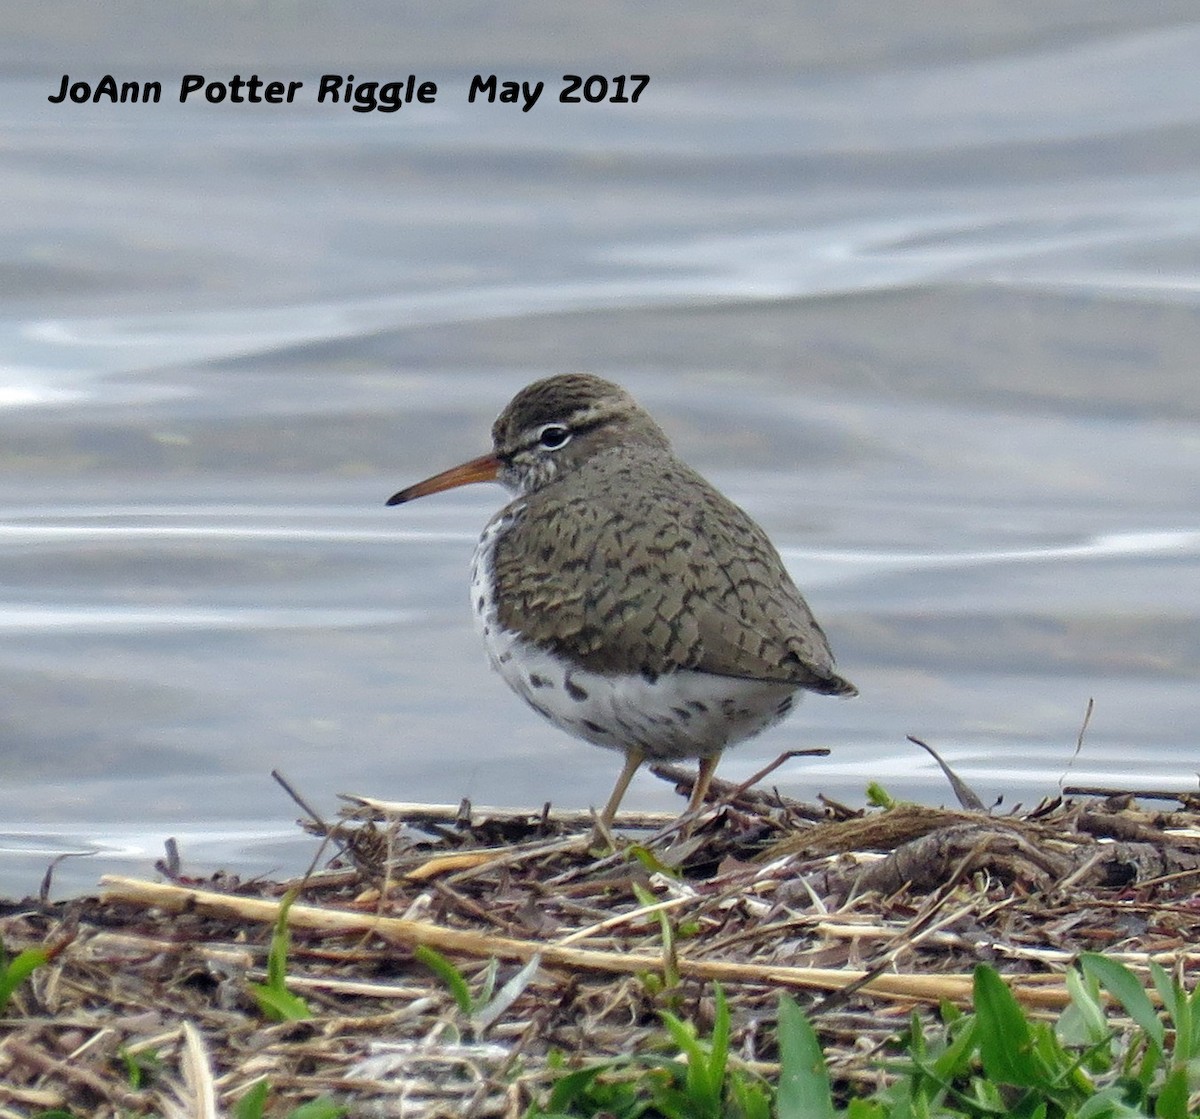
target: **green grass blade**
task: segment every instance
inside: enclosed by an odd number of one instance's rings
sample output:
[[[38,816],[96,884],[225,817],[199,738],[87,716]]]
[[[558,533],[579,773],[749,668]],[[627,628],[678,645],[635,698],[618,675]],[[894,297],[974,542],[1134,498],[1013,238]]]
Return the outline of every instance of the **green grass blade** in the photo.
[[[904,1047],[914,1059],[923,1060],[927,1054],[927,1043],[924,1024],[918,1012],[914,1011],[910,1015],[907,1032],[905,1036]]]
[[[337,1104],[328,1097],[320,1097],[299,1106],[287,1114],[287,1119],[340,1119],[348,1114],[348,1108]]]
[[[890,1119],[902,1119],[912,1113],[897,1109],[890,1111],[885,1110],[885,1106],[878,1102],[855,1098],[849,1101],[846,1113],[846,1119]]]
[[[1082,968],[1068,968],[1064,976],[1071,1002],[1058,1021],[1058,1034],[1069,1044],[1096,1046],[1109,1040],[1113,1032],[1108,1023],[1100,993],[1100,985],[1095,975]]]
[[[49,962],[49,953],[43,948],[26,948],[0,968],[0,1010],[4,1009],[15,990],[38,968]]]
[[[262,1079],[255,1083],[240,1097],[234,1108],[234,1119],[262,1119],[269,1091],[269,1085],[266,1079]]]
[[[663,982],[668,990],[673,989],[679,985],[680,978],[678,972],[674,931],[669,915],[665,910],[659,910],[657,916],[663,948],[664,969]],[[634,882],[632,888],[641,907],[657,905],[660,900],[641,884]]]
[[[559,1113],[566,1111],[591,1088],[592,1084],[606,1066],[597,1065],[569,1073],[556,1080],[546,1105],[550,1112]]]
[[[1027,1087],[1041,1086],[1046,1080],[1032,1054],[1033,1040],[1028,1021],[1021,1007],[995,970],[980,964],[974,970],[974,1003],[977,1016],[981,1058],[987,1075],[993,1080],[1005,1084]]]
[[[698,1100],[711,1101],[719,1091],[719,1087],[715,1089],[709,1074],[709,1060],[703,1044],[699,1042],[690,1026],[669,1012],[664,1011],[659,1013],[670,1034],[674,1043],[686,1057],[686,1085],[688,1094]]]
[[[1163,1025],[1141,983],[1131,971],[1119,962],[1096,953],[1086,952],[1079,956],[1079,965],[1084,971],[1094,977],[1121,1005],[1129,1016],[1142,1030],[1149,1041],[1161,1055],[1165,1044],[1165,1034]]]
[[[714,983],[715,1014],[713,1031],[710,1043],[710,1052],[708,1065],[709,1079],[717,1094],[721,1094],[726,1075],[731,1027],[731,1018],[726,998],[719,983]]]
[[[1180,983],[1173,980],[1172,985],[1176,993],[1175,1042],[1173,1057],[1173,1063],[1180,1063],[1193,1059],[1197,1055],[1196,1046],[1200,1036],[1198,1017],[1200,1006],[1197,1002],[1199,987],[1189,996]]]
[[[288,955],[290,947],[290,930],[288,920],[290,909],[299,894],[295,889],[287,891],[282,900],[272,936],[268,957],[268,967],[267,986],[278,989],[283,989],[286,981]]]
[[[414,950],[414,957],[432,971],[445,983],[461,1012],[466,1015],[471,1015],[473,1008],[473,1002],[467,982],[459,969],[444,956],[435,950],[424,945],[418,945]]]
[[[956,1078],[965,1075],[969,1070],[977,1039],[978,1020],[973,1016],[955,1030],[953,1039],[944,1051],[933,1060],[930,1072],[940,1084],[949,1084]]]
[[[1170,976],[1160,964],[1152,960],[1149,963],[1149,969],[1156,989],[1162,1001],[1164,1009],[1173,1022],[1179,1018],[1178,998],[1179,994]]]
[[[305,1000],[284,988],[267,985],[251,984],[250,991],[263,1014],[274,1021],[302,1021],[311,1017],[311,1012]]]
[[[778,1017],[778,1040],[781,1068],[777,1097],[777,1119],[834,1119],[835,1115],[828,1072],[817,1036],[796,1002],[788,996],[780,996]]]
[[[267,982],[261,985],[251,984],[249,988],[261,1011],[269,1018],[279,1021],[290,1021],[303,1020],[312,1016],[305,1000],[289,991],[286,986],[290,933],[288,918],[289,912],[298,895],[298,891],[290,890],[283,897],[272,934],[267,963]]]
[[[731,1094],[740,1119],[771,1119],[770,1096],[766,1084],[739,1075],[731,1079]]]
[[[1186,1040],[1177,1035],[1175,1058],[1178,1063],[1195,1060],[1199,1055],[1200,1041],[1200,986],[1196,986],[1189,995],[1181,995],[1181,1001],[1187,1008],[1189,1025]],[[1177,1028],[1179,1036],[1183,1031]]]
[[[1154,1113],[1157,1119],[1188,1119],[1188,1102],[1189,1098],[1187,1068],[1181,1065],[1174,1068],[1167,1077],[1156,1101]]]
[[[636,859],[650,875],[661,874],[670,879],[677,880],[682,879],[682,871],[677,867],[671,867],[662,862],[654,852],[643,845],[635,844],[628,848],[626,854]]]

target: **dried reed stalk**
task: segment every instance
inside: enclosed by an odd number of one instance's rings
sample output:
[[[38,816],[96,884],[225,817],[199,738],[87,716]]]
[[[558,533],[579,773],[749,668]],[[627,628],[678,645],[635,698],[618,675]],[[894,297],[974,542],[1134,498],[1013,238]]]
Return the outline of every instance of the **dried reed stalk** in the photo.
[[[288,913],[291,925],[338,934],[373,933],[390,942],[409,946],[426,945],[439,950],[476,957],[526,961],[538,955],[548,965],[615,974],[639,974],[658,971],[662,965],[661,954],[586,950],[563,945],[448,928],[430,922],[383,917],[368,913],[295,904]],[[210,891],[107,875],[101,880],[104,903],[124,902],[176,912],[191,911],[269,924],[278,920],[279,904],[272,900],[227,895]],[[834,991],[865,978],[862,970],[762,965],[680,956],[677,961],[679,974],[703,980]],[[972,997],[972,977],[968,974],[929,975],[885,973],[872,978],[863,988],[875,995],[895,999],[934,1003],[946,1000],[966,1005]],[[1064,982],[1056,976],[1048,976],[1043,983],[1028,978],[1012,985],[1014,996],[1031,1007],[1062,1008],[1070,1001]]]

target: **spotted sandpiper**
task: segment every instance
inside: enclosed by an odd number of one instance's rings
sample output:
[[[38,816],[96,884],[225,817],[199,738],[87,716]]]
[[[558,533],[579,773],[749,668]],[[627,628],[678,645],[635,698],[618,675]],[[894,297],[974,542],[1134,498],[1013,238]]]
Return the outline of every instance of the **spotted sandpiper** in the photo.
[[[574,373],[538,381],[519,391],[492,426],[493,451],[409,487],[388,499],[391,506],[467,483],[498,480],[514,497],[487,525],[474,555],[471,603],[491,662],[513,690],[556,726],[590,742],[625,752],[625,764],[600,819],[607,827],[641,762],[696,757],[700,766],[687,811],[701,806],[723,749],[781,720],[803,690],[842,696],[857,695],[855,687],[836,673],[828,641],[763,530],[750,517],[675,456],[664,432],[623,388],[594,376]]]

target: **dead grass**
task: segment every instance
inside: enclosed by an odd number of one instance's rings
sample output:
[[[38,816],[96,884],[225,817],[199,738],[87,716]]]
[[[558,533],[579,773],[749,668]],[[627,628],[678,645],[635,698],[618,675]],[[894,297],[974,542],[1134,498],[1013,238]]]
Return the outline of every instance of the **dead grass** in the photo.
[[[663,832],[660,818],[621,819],[620,828],[660,829],[604,858],[589,851],[589,814],[393,805],[356,797],[329,833],[341,850],[333,866],[299,883],[242,883],[228,875],[197,882],[172,866],[161,883],[107,878],[97,899],[0,904],[0,936],[10,951],[47,944],[54,958],[19,989],[0,1023],[0,1119],[61,1107],[81,1116],[196,1114],[206,1093],[224,1111],[262,1077],[270,1081],[275,1111],[327,1092],[349,1103],[353,1116],[519,1116],[550,1081],[552,1052],[573,1063],[642,1051],[661,1043],[660,1009],[671,1008],[705,1028],[712,1018],[711,982],[719,979],[731,1001],[738,1057],[766,1069],[774,1059],[773,1022],[779,989],[798,990],[827,1048],[834,1074],[848,1084],[880,1079],[878,1058],[913,1008],[969,999],[972,967],[983,960],[1000,969],[1025,1005],[1049,1010],[1067,1003],[1062,971],[1080,950],[1103,950],[1136,969],[1151,958],[1192,971],[1200,959],[1200,804],[1181,796],[1173,811],[1148,811],[1128,796],[1058,801],[1006,816],[904,805],[862,812],[726,788],[732,794],[684,841]],[[283,1024],[265,1021],[248,988],[264,979],[268,947],[282,894],[298,884],[302,895],[290,911],[289,989],[308,1001],[313,1017]],[[445,981],[413,956],[421,944],[452,959],[467,982],[473,1006],[465,1013]],[[130,1066],[145,1068],[141,1085],[131,1083]]]

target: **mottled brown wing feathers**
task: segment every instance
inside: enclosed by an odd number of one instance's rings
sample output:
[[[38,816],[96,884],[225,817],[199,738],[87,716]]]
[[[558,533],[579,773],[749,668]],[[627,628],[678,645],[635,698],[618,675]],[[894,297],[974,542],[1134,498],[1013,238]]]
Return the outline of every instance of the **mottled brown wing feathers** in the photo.
[[[527,508],[498,542],[494,559],[502,624],[557,652],[575,656],[593,671],[662,673],[685,667],[726,676],[776,680],[831,694],[853,694],[853,687],[834,673],[828,643],[761,528],[685,465],[666,455],[647,463],[643,456],[616,453],[591,459],[564,484],[548,486],[522,501]]]

